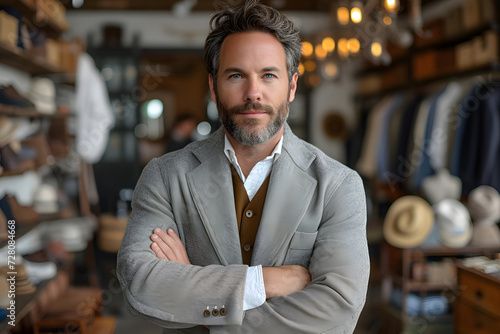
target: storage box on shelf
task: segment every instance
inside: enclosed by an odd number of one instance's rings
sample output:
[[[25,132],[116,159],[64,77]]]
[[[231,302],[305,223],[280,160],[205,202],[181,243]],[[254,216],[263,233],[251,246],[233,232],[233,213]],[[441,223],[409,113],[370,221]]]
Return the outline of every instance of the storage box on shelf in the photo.
[[[496,253],[500,253],[500,247],[486,248],[471,247],[455,248],[442,247],[424,248],[402,249],[396,248],[384,243],[382,250],[381,266],[383,274],[382,285],[385,313],[384,326],[409,332],[418,331],[417,327],[425,323],[425,329],[420,328],[420,333],[432,333],[442,331],[449,332],[452,326],[452,316],[449,314],[441,316],[427,316],[412,317],[407,315],[407,306],[405,302],[409,293],[414,292],[424,297],[431,292],[436,292],[448,297],[453,301],[457,296],[457,280],[455,271],[441,272],[439,279],[433,279],[420,270],[432,264],[429,258],[452,259],[469,256],[482,255],[493,257]],[[401,290],[401,311],[388,304],[391,290],[396,288]]]

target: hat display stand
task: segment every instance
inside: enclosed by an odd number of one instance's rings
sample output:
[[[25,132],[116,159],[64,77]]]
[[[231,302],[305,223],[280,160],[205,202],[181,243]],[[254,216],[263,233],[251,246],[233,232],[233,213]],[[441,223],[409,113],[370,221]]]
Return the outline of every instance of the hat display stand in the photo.
[[[462,192],[462,184],[461,179],[449,173],[448,169],[443,168],[433,175],[427,177],[423,179],[422,186],[422,192],[424,196],[431,204],[435,204],[445,199],[450,199],[459,200]]]
[[[500,217],[500,195],[497,190],[487,185],[482,185],[472,190],[469,196],[467,206],[471,215],[474,224],[471,245],[478,247],[500,247],[500,230],[496,224]]]

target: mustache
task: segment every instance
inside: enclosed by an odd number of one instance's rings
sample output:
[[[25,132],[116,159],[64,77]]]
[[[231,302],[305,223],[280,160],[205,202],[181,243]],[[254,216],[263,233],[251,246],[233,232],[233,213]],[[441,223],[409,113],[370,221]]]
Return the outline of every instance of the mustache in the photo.
[[[238,114],[246,111],[255,110],[259,110],[264,111],[269,114],[273,114],[274,110],[271,106],[259,103],[260,102],[249,102],[242,105],[235,106],[231,108],[228,110],[230,115]]]

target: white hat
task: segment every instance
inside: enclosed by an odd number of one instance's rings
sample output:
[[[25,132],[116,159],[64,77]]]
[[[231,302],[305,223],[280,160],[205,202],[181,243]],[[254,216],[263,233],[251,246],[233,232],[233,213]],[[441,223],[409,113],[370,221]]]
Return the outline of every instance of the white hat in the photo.
[[[470,241],[472,237],[472,225],[470,215],[464,204],[454,199],[444,199],[433,206],[437,226],[440,238],[443,244],[448,247],[459,248],[466,246]]]
[[[387,242],[396,247],[403,248],[410,248],[418,246],[426,240],[434,224],[434,216],[431,206],[421,197],[408,195],[397,199],[391,206],[385,218],[383,230],[384,236]]]
[[[57,109],[55,101],[56,91],[55,86],[52,80],[48,78],[36,77],[32,79],[29,92],[27,94],[30,100],[34,103],[35,107],[38,112],[51,115],[56,113]]]

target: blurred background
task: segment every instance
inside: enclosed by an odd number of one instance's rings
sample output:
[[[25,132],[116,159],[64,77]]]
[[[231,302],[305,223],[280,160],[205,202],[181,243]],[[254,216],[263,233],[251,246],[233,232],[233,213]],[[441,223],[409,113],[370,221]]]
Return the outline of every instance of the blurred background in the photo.
[[[494,0],[261,0],[284,13],[300,28],[303,47],[298,88],[288,121],[294,133],[360,173],[365,183],[368,209],[367,233],[372,265],[368,298],[355,333],[497,333],[500,320],[499,294],[500,212],[500,131],[499,45],[500,4]],[[215,2],[211,0],[0,0],[0,279],[0,332],[161,333],[161,328],[128,313],[115,272],[117,253],[128,217],[133,190],[143,167],[153,158],[210,136],[220,125],[215,104],[211,100],[202,52]],[[7,277],[16,235],[16,327],[10,326]],[[232,5],[242,4],[242,0],[225,0]]]

